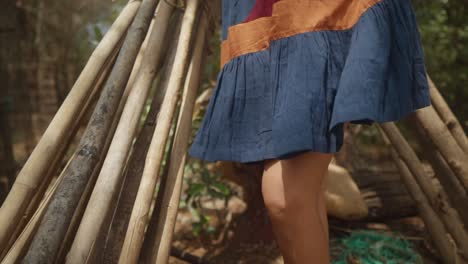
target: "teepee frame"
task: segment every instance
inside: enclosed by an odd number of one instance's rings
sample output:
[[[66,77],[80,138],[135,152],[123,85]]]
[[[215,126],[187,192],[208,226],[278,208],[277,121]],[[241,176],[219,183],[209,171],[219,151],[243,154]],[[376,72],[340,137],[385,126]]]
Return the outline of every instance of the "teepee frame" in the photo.
[[[0,211],[0,257],[1,263],[152,263],[167,263],[171,252],[171,244],[179,202],[195,101],[209,39],[220,16],[220,0],[187,0],[182,7],[165,0],[130,0],[95,50],[70,92],[18,176]],[[401,178],[414,200],[444,263],[468,263],[468,234],[466,228],[468,224],[468,143],[464,130],[429,77],[432,105],[408,116],[424,147],[432,146],[426,154],[440,183],[440,187],[436,187],[423,171],[421,161],[393,122],[380,124],[379,129],[401,173]],[[80,143],[60,175],[53,182],[53,177],[85,115],[93,113]],[[140,125],[144,103],[148,100],[152,101],[144,126]],[[159,181],[159,186],[156,201],[153,196]]]

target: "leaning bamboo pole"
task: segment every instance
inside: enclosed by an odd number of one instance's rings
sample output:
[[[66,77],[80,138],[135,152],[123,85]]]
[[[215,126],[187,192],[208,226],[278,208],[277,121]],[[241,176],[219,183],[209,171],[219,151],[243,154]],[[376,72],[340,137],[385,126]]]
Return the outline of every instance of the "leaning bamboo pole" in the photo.
[[[380,125],[379,130],[386,145],[390,150],[392,156],[400,172],[401,178],[415,202],[420,215],[423,220],[432,239],[432,240],[439,251],[442,260],[444,264],[462,263],[460,257],[456,252],[456,250],[446,234],[447,232],[443,223],[435,212],[429,201],[418,184],[407,165],[401,158],[400,154],[395,149],[395,144],[391,144],[387,134]]]
[[[67,169],[63,180],[49,205],[23,262],[28,263],[51,263],[55,258],[58,250],[69,225],[75,209],[92,172],[97,163],[110,128],[121,97],[140,48],[146,34],[157,4],[158,0],[143,0],[135,18],[127,34],[119,55],[98,101],[86,130],[77,148],[77,155]]]
[[[123,111],[124,106],[130,92],[134,85],[136,77],[137,76],[141,66],[141,63],[145,55],[147,49],[149,37],[150,34],[147,34],[145,39],[141,47],[132,70],[132,72],[126,86],[124,94],[119,106],[118,113],[112,125],[112,132],[110,133],[111,137],[108,139],[110,140],[116,129],[119,120]],[[73,232],[68,232],[66,237],[65,242],[62,246],[56,259],[56,263],[64,263],[67,254],[70,248],[78,227],[80,223],[77,221],[80,221],[86,208],[86,204],[84,204],[79,217],[76,222],[76,227],[72,221],[71,227],[73,224]],[[96,181],[94,178],[92,186],[88,196],[87,194],[88,200],[94,185]],[[149,33],[154,25],[154,19],[153,19],[150,26]],[[105,148],[108,149],[109,145]],[[99,241],[98,244],[102,241]],[[96,176],[97,179],[97,173]]]
[[[440,190],[435,187],[428,177],[426,177],[420,161],[416,154],[405,139],[401,134],[395,124],[391,122],[386,122],[380,126],[383,131],[392,144],[393,147],[398,154],[400,159],[404,161],[414,178],[435,212],[442,221],[448,231],[455,241],[462,255],[468,260],[468,237],[468,233],[466,232],[459,216],[455,209],[449,204],[448,199]]]
[[[39,207],[18,238],[13,246],[5,257],[1,264],[11,264],[18,263],[23,256],[28,246],[31,241],[35,231],[37,229],[39,222],[45,211],[45,209],[51,198],[56,189],[63,178],[65,170],[63,170],[56,181],[52,185],[48,193],[42,201]],[[86,187],[87,189],[82,197],[73,217],[73,221],[78,221],[79,216],[77,216],[80,210],[79,209],[85,201],[87,195],[86,193],[91,186],[91,180]],[[93,172],[92,178],[96,178],[101,164],[104,158],[104,155],[101,155],[100,161]],[[67,238],[65,238],[61,246],[61,249],[66,247]],[[111,131],[115,130],[117,123],[115,119],[114,122],[113,127]],[[73,156],[68,160],[67,167],[70,163],[73,159]],[[110,142],[109,138],[105,148],[106,150]],[[62,262],[55,260],[54,264],[55,263],[62,263]],[[69,227],[67,234],[71,231]],[[74,226],[73,222],[70,227]]]
[[[144,263],[148,263],[152,253],[152,248],[147,245],[153,244],[156,231],[154,229],[156,228],[154,224],[150,224],[156,222],[158,218],[157,214],[160,210],[156,207],[161,204],[158,201],[162,199],[162,192],[157,192],[150,214],[151,214],[148,227],[146,231],[142,247],[140,251],[139,262]],[[165,78],[162,80],[164,89],[167,90],[168,83],[171,71],[174,66],[174,61],[177,49],[177,45],[181,27],[181,23],[180,23],[183,13],[179,8],[174,13],[177,21],[171,41],[171,48],[168,54],[167,63],[165,69]],[[167,178],[168,165],[170,156],[166,158],[165,165],[160,173],[161,177],[157,186],[158,190],[164,186]],[[174,136],[170,136],[168,139],[168,149],[166,149],[166,153],[170,153]],[[154,127],[151,133],[147,132],[146,141],[147,143],[151,141],[151,137],[154,131]],[[125,236],[124,232],[117,257],[117,262],[120,255],[120,250],[122,246]],[[140,169],[144,167],[144,155],[140,160]],[[134,192],[135,197],[138,190],[138,186],[134,186]],[[164,97],[162,97],[158,106],[158,111]],[[139,182],[141,179],[142,170],[139,174]],[[173,124],[171,131],[175,130]],[[127,218],[127,226],[129,220]],[[130,218],[130,213],[127,217]],[[134,197],[132,203],[135,199]]]
[[[468,154],[468,140],[464,131],[461,125],[456,117],[433,82],[431,78],[427,75],[428,79],[431,97],[434,107],[440,116],[445,125],[449,130],[457,142],[464,152]]]
[[[120,101],[118,109],[114,118],[110,132],[108,137],[106,137],[106,145],[104,149],[105,150],[101,156],[100,162],[93,172],[91,179],[88,183],[75,212],[56,259],[55,263],[59,264],[65,262],[66,255],[69,250],[81,220],[88,201],[102,166],[104,159],[107,155],[110,144],[117,127],[118,123],[121,118],[123,110],[130,93],[133,89],[135,80],[141,67],[141,62],[145,53],[149,38],[149,34],[148,33],[140,49],[128,81],[123,95]]]
[[[468,190],[468,155],[460,147],[435,110],[434,107],[430,106],[415,112],[415,115],[418,120],[431,139],[431,140],[440,152],[451,168],[457,177],[462,183],[465,189]]]
[[[18,228],[19,235],[17,237],[12,243],[13,245],[9,248],[8,253],[2,261],[2,264],[12,263],[17,263],[20,257],[22,257],[30,242],[34,233],[37,228],[38,222],[41,218],[50,198],[63,177],[65,169],[70,163],[73,158],[73,156],[68,160],[67,164],[58,177],[49,187],[49,189],[37,207],[34,207],[34,211],[32,217],[28,221],[27,225],[23,228]],[[113,53],[111,60],[105,64],[103,72],[93,90],[90,100],[86,103],[89,104],[96,99],[109,74],[114,62],[119,49],[122,43],[122,38]],[[85,111],[91,111],[87,104],[80,114],[80,118],[86,114]],[[81,119],[78,123],[82,123]]]
[[[23,230],[30,219],[37,209],[40,203],[44,199],[44,195],[46,188],[51,187],[50,182],[58,165],[58,161],[62,160],[64,155],[69,149],[69,147],[72,143],[79,127],[83,122],[83,118],[87,118],[86,116],[94,106],[111,69],[122,43],[123,37],[119,41],[119,42],[106,62],[103,67],[102,72],[97,80],[91,93],[79,115],[75,118],[78,125],[77,124],[71,134],[71,136],[63,149],[59,153],[49,169],[43,180],[37,188],[34,195],[19,222],[15,225],[15,230],[10,237],[10,240],[2,255],[1,259],[6,252],[11,247]]]
[[[181,103],[177,125],[174,136],[174,140],[172,150],[170,154],[167,181],[163,189],[159,188],[164,194],[158,221],[152,223],[157,225],[156,238],[150,263],[168,263],[174,228],[178,210],[182,185],[188,145],[191,132],[192,118],[193,110],[200,81],[202,56],[205,50],[205,43],[208,26],[207,21],[207,16],[201,15],[195,42],[194,49],[188,71]]]
[[[44,210],[49,202],[58,185],[63,178],[64,173],[62,172],[52,184],[50,188],[46,193],[43,200],[42,200],[37,209],[26,226],[22,231],[18,238],[10,249],[6,255],[2,260],[1,264],[13,264],[18,263],[23,254],[31,240],[33,235],[42,216],[45,210]],[[69,166],[71,159],[70,159],[65,167]]]
[[[195,18],[199,8],[199,0],[188,1],[182,21],[181,31],[175,61],[175,66],[172,70],[167,91],[158,117],[157,123],[146,159],[142,178],[130,220],[121,254],[119,259],[119,263],[137,263],[139,254],[142,244],[145,230],[148,223],[148,215],[156,183],[159,177],[159,172],[170,128],[178,100],[179,96],[179,92],[187,69],[191,38],[193,31]]]
[[[118,199],[118,203],[113,214],[109,230],[108,230],[99,261],[104,264],[117,263],[125,236],[125,231],[127,227],[140,182],[143,170],[145,157],[148,151],[150,141],[154,131],[157,116],[159,112],[167,87],[171,69],[174,65],[174,60],[176,51],[178,36],[180,29],[180,20],[182,16],[182,12],[176,9],[171,18],[170,24],[174,25],[172,29],[170,38],[164,50],[168,50],[162,65],[163,67],[159,72],[157,78],[158,82],[157,86],[158,92],[154,94],[145,123],[136,140],[132,148],[131,156],[127,165],[121,191]]]
[[[0,249],[5,248],[5,245],[10,238],[15,226],[23,215],[23,213],[51,164],[63,147],[64,143],[71,137],[71,133],[77,121],[76,117],[83,108],[88,97],[103,66],[111,55],[114,48],[125,33],[140,6],[140,1],[130,1],[113,24],[97,47],[94,51],[80,75],[46,130],[25,164],[19,173],[13,186],[2,206],[0,209]]]
[[[409,115],[407,124],[411,126],[413,131],[417,134],[418,141],[423,149],[422,154],[429,162],[434,171],[435,175],[443,187],[449,198],[451,203],[460,215],[465,225],[468,226],[468,199],[467,192],[453,172],[450,168],[445,160],[432,142],[424,129],[423,129],[414,115]]]
[[[135,85],[129,96],[115,134],[109,149],[109,153],[106,158],[88,203],[83,217],[71,248],[67,256],[67,263],[85,263],[88,258],[92,253],[94,244],[98,236],[104,229],[104,220],[109,214],[112,202],[118,191],[122,179],[123,171],[140,119],[141,114],[149,91],[152,83],[157,72],[156,66],[160,65],[159,61],[163,55],[161,46],[164,44],[166,32],[168,28],[168,23],[173,7],[164,1],[160,1],[157,9],[155,13],[155,20],[148,45],[148,51],[143,59],[142,66],[136,79]]]

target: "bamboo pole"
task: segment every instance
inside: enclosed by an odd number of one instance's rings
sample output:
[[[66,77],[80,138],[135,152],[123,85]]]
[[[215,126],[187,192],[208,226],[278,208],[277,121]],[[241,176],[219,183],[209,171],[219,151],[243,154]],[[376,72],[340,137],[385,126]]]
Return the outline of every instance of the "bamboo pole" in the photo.
[[[123,37],[121,39],[115,48],[110,58],[106,62],[103,67],[104,67],[93,89],[82,110],[76,119],[77,124],[73,130],[70,137],[64,148],[59,153],[54,161],[51,165],[47,173],[37,189],[31,201],[20,220],[17,224],[8,244],[3,253],[1,259],[6,252],[11,247],[23,230],[23,229],[37,209],[39,204],[44,197],[45,189],[50,186],[50,182],[54,175],[57,166],[59,166],[58,162],[62,160],[64,155],[72,143],[73,137],[75,137],[77,131],[82,123],[83,123],[87,113],[91,112],[90,110],[95,104],[106,79],[114,62],[119,49],[122,43]]]
[[[461,263],[461,259],[456,252],[456,249],[449,240],[444,225],[431,206],[430,203],[418,184],[408,167],[402,159],[399,153],[395,149],[395,144],[391,144],[389,139],[386,133],[380,125],[379,130],[386,145],[390,150],[392,156],[401,173],[401,178],[415,202],[420,215],[421,216],[434,243],[440,253],[441,258],[445,264]]]
[[[88,62],[51,122],[40,140],[25,164],[19,173],[13,186],[5,201],[0,209],[0,249],[4,248],[12,233],[16,224],[23,215],[23,213],[51,164],[63,147],[64,143],[70,137],[77,120],[76,117],[83,108],[93,86],[103,66],[117,44],[126,31],[137,11],[140,5],[140,1],[130,1],[108,31],[91,56]]]
[[[450,168],[440,153],[429,138],[429,137],[413,114],[408,117],[408,123],[416,133],[419,141],[423,149],[423,154],[430,163],[434,171],[436,176],[446,192],[451,203],[456,209],[466,226],[468,226],[468,199],[467,192]]]
[[[172,151],[174,139],[174,133],[170,134],[166,145],[168,145],[165,151],[167,153],[165,163],[161,170],[160,175],[160,179],[156,188],[157,192],[155,197],[154,197],[150,213],[150,219],[145,233],[145,237],[140,251],[140,255],[138,261],[141,263],[149,263],[153,253],[154,244],[156,239],[157,226],[159,217],[159,213],[161,210],[162,198],[165,192],[159,191],[164,189],[166,185],[168,172],[169,172],[170,154]],[[181,23],[178,23],[175,30],[178,34],[174,34],[174,38],[173,41],[175,44],[171,50],[170,58],[171,62],[171,66],[167,70],[167,75],[169,76],[174,64],[175,55],[177,51],[176,47],[178,40],[180,32]],[[174,119],[171,125],[171,131],[175,131],[177,126],[177,121],[178,120]],[[177,107],[177,111],[175,115],[179,116],[180,107]],[[181,11],[181,15],[183,14]],[[181,20],[178,22],[182,22]],[[184,81],[184,85],[186,84]]]
[[[50,198],[64,174],[65,169],[70,163],[73,158],[73,156],[68,160],[67,164],[60,174],[57,180],[51,185],[42,199],[38,199],[39,206],[34,207],[30,205],[27,209],[31,208],[31,212],[26,214],[33,213],[32,217],[28,220],[27,225],[23,228],[16,228],[19,235],[15,235],[16,239],[12,241],[12,245],[7,254],[3,260],[2,264],[9,263],[16,263],[19,261],[19,257],[24,255],[24,252],[27,248],[37,227],[37,225],[43,215],[44,209]],[[96,99],[103,85],[109,74],[116,57],[119,49],[122,43],[122,38],[113,52],[111,60],[106,63],[103,71],[86,105],[80,114],[79,123],[82,123],[81,119],[86,115],[86,111],[91,111],[90,104]],[[43,185],[40,187],[46,189]]]
[[[158,221],[153,223],[157,225],[157,230],[151,263],[168,263],[172,241],[173,233],[178,210],[185,166],[187,150],[191,132],[193,110],[200,81],[202,56],[204,52],[207,29],[207,15],[201,15],[195,42],[194,49],[188,71],[181,103],[177,125],[174,136],[174,141],[170,157],[169,168],[166,185],[160,189],[164,194]]]
[[[136,77],[141,67],[141,62],[144,56],[149,38],[149,34],[148,33],[140,49],[135,63],[133,67],[123,95],[120,101],[118,109],[113,121],[111,131],[106,139],[106,144],[99,163],[93,172],[91,179],[88,183],[73,217],[60,249],[57,257],[55,261],[57,264],[65,262],[65,257],[69,250],[81,220],[92,190],[93,189],[102,166],[104,159],[107,155],[110,144],[117,127],[119,121],[122,115],[122,113],[128,97],[133,88]]]
[[[401,134],[395,124],[391,122],[386,122],[381,125],[381,127],[392,144],[400,159],[402,159],[412,174],[417,183],[429,202],[433,209],[441,219],[446,228],[454,239],[461,252],[460,252],[468,261],[468,234],[466,232],[457,212],[451,206],[448,202],[446,197],[440,190],[436,188],[425,174],[420,161],[417,156],[411,148],[408,143]]]
[[[34,194],[38,185],[44,180],[44,176],[56,157],[70,137],[77,120],[76,116],[80,113],[93,86],[101,70],[115,47],[127,29],[140,5],[139,1],[131,1],[124,9],[102,40],[91,56],[82,72],[62,104],[26,163],[18,175],[16,181],[2,206],[0,212],[0,248],[4,249],[14,229]]]
[[[143,59],[142,66],[136,79],[135,86],[130,94],[124,109],[115,134],[109,149],[109,154],[105,159],[104,163],[92,193],[71,248],[67,256],[67,263],[84,263],[92,253],[94,244],[98,236],[104,229],[104,221],[106,217],[110,212],[111,204],[119,189],[122,178],[122,172],[139,123],[141,114],[146,101],[149,90],[157,72],[156,65],[158,65],[162,55],[162,46],[165,40],[165,34],[168,27],[168,23],[173,7],[164,1],[160,1],[156,11],[154,27],[153,27],[148,45],[148,51]]]
[[[18,238],[10,249],[5,257],[0,264],[13,264],[17,263],[24,253],[24,251],[29,243],[31,239],[33,234],[37,228],[39,221],[43,214],[44,210],[46,207],[57,187],[63,178],[63,171],[59,176],[54,182],[51,187],[46,193],[38,208],[35,212],[26,226],[22,231]],[[71,157],[66,166],[69,166],[70,162],[72,158]]]
[[[436,112],[433,107],[427,107],[415,112],[416,117],[431,139],[431,140],[440,152],[451,168],[457,177],[462,183],[465,189],[468,190],[468,155],[460,147],[456,141]]]
[[[102,251],[102,257],[99,263],[107,264],[119,262],[118,260],[125,236],[125,231],[127,228],[133,206],[140,182],[143,170],[145,157],[148,151],[150,141],[154,131],[157,116],[166,91],[171,69],[173,67],[177,44],[178,36],[180,29],[180,21],[183,13],[176,9],[171,18],[170,23],[173,27],[168,45],[163,50],[169,50],[161,66],[164,66],[158,74],[158,88],[160,91],[154,94],[148,114],[145,123],[134,144],[130,159],[126,169],[123,185],[112,219]]]
[[[151,242],[155,236],[155,224],[150,224],[157,221],[159,209],[156,207],[162,203],[158,202],[162,199],[162,192],[158,191],[150,213],[150,223],[146,231],[139,258],[139,263],[148,263],[152,253],[151,254],[152,247],[147,246],[152,243]],[[171,42],[172,45],[167,58],[168,62],[165,69],[165,78],[163,81],[163,87],[167,90],[168,83],[171,71],[174,66],[174,61],[177,50],[177,45],[181,27],[181,20],[183,13],[180,9],[176,9],[175,16],[176,21]],[[161,178],[157,187],[158,190],[164,188],[167,177],[169,160],[170,156],[168,156],[160,174]],[[174,137],[172,134],[168,139],[169,146],[165,153],[170,153]],[[146,142],[150,143],[154,128],[152,133],[147,136]],[[116,260],[118,260],[123,242],[124,236],[122,239],[122,243],[119,248],[119,253]],[[140,168],[144,168],[144,156],[141,161]],[[137,185],[134,191],[136,197],[136,192],[139,190]],[[170,131],[176,131],[173,124]],[[141,171],[138,179],[141,180]],[[160,99],[162,103],[163,98]],[[135,198],[133,200],[134,203]],[[128,218],[127,225],[128,225]]]
[[[148,223],[148,215],[153,194],[159,176],[159,172],[168,136],[171,123],[179,96],[179,91],[188,66],[187,62],[190,48],[190,42],[193,30],[193,25],[199,6],[199,0],[192,1],[188,1],[182,21],[182,26],[175,61],[176,67],[172,70],[167,91],[157,120],[157,124],[155,130],[146,159],[141,183],[139,188],[127,231],[122,251],[119,259],[119,263],[137,263],[143,240],[144,232]]]
[[[456,117],[453,113],[441,94],[429,76],[427,76],[429,84],[431,98],[433,103],[434,107],[440,116],[445,125],[449,130],[457,142],[464,152],[468,154],[468,141],[465,133],[461,125]]]
[[[72,216],[91,174],[99,159],[101,153],[114,116],[139,50],[146,34],[158,0],[144,0],[127,34],[121,50],[93,113],[90,121],[77,149],[77,155],[67,169],[63,180],[49,205],[23,261],[27,263],[49,263],[54,260],[71,220]]]
[[[135,79],[141,66],[141,62],[144,56],[146,51],[149,38],[149,34],[147,34],[145,39],[138,53],[136,61],[134,65],[128,82],[126,86],[123,98],[120,103],[118,111],[118,117],[114,119],[113,127],[112,131],[109,135],[114,135],[117,125],[123,111],[124,106],[130,92],[134,85]],[[61,248],[58,256],[55,263],[65,263],[66,254],[67,254],[70,248],[72,243],[81,219],[83,215],[85,208],[86,204],[84,204],[81,211],[79,219],[77,219],[76,224],[72,222],[71,226],[74,226],[73,232],[67,232],[66,242]],[[94,185],[96,181],[94,178],[89,194],[86,195],[88,199]],[[154,25],[154,20],[153,18],[149,31]],[[111,137],[110,136],[108,144],[110,144]],[[108,149],[109,145],[105,148]],[[96,179],[98,174],[96,174]]]
[[[1,264],[11,264],[18,263],[20,259],[24,254],[24,252],[31,241],[33,235],[45,210],[45,209],[57,187],[63,178],[65,170],[65,168],[57,179],[53,184],[48,192],[45,196],[38,208],[31,219],[23,230],[21,234],[15,242],[13,246],[10,250]],[[102,155],[99,163],[96,167],[91,178],[95,178],[99,170],[101,164],[104,158],[104,155]],[[87,196],[86,190],[78,206],[79,209],[85,201]],[[79,210],[78,209],[73,217],[73,221],[77,221],[78,216],[77,215]],[[117,124],[116,120],[114,120],[113,129],[114,131]],[[66,167],[68,167],[73,158],[73,155],[69,160]],[[110,141],[110,137],[107,142],[105,148],[106,150]],[[90,181],[87,186],[87,189],[90,188]],[[64,239],[64,243],[66,244],[67,239]],[[70,231],[70,227],[67,233],[67,236]],[[69,225],[73,227],[73,224]],[[62,248],[65,246],[62,244]]]

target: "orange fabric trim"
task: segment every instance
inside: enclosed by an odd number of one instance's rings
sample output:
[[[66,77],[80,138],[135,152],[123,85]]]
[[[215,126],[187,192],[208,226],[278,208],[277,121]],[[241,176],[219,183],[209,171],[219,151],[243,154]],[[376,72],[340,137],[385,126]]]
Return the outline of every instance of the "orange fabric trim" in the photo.
[[[362,14],[369,8],[382,0],[281,0],[273,4],[272,12],[272,16],[266,17],[261,17],[251,21],[230,26],[227,33],[227,39],[222,41],[221,46],[221,68],[229,61],[235,57],[248,53],[268,49],[270,41],[277,39],[311,31],[326,30],[343,30],[351,28],[359,19]]]

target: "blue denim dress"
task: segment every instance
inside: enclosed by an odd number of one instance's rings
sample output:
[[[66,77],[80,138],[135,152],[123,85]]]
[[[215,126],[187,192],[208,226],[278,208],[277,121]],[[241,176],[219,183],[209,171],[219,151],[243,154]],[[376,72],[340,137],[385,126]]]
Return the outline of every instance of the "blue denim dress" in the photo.
[[[225,160],[246,163],[255,162],[273,158],[286,159],[304,151],[335,153],[343,146],[344,122],[370,125],[376,122],[396,121],[408,114],[431,104],[422,46],[413,8],[409,0],[222,0],[221,68],[217,77],[216,84],[199,129],[189,149],[190,156],[209,161]]]

